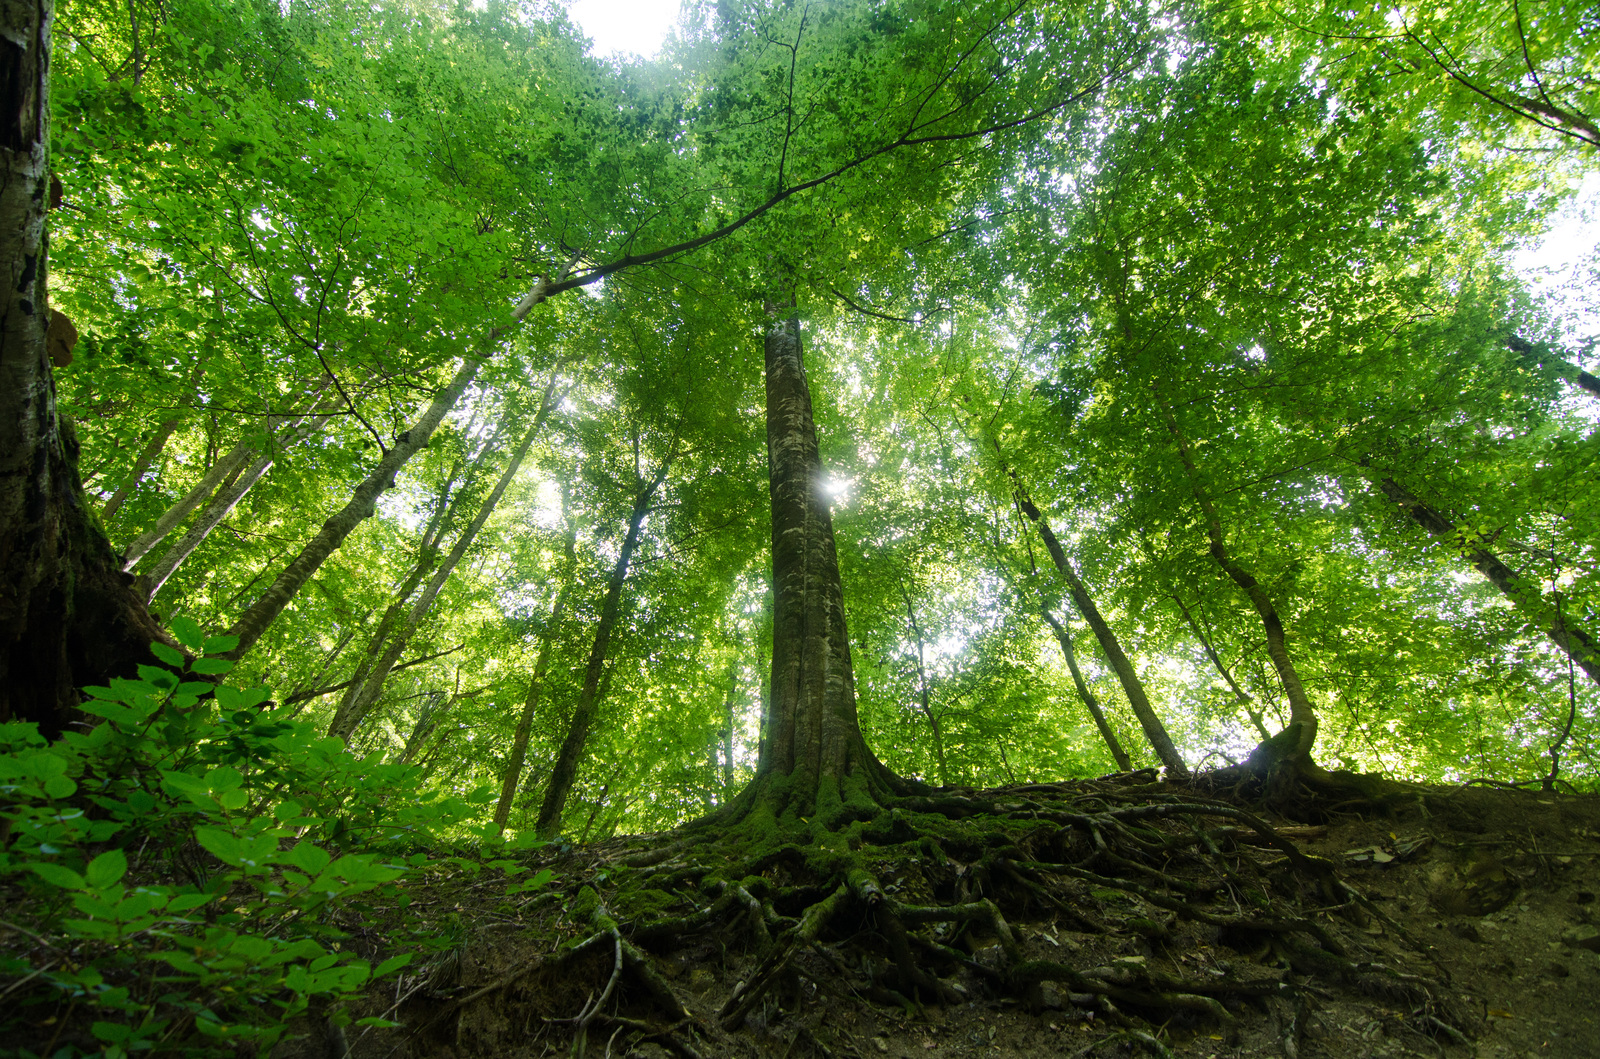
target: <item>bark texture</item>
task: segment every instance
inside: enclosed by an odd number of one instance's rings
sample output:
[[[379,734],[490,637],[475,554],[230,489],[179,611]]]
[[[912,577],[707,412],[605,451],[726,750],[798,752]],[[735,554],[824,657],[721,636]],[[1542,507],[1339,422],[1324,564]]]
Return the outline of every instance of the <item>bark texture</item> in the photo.
[[[1069,630],[1045,607],[1041,612],[1044,618],[1054,631],[1078,694],[1091,716],[1119,769],[1125,772],[1132,770],[1132,762],[1110,725],[1100,705],[1087,684],[1078,666]]]
[[[1496,556],[1483,547],[1475,536],[1461,531],[1447,518],[1421,501],[1392,478],[1384,478],[1380,484],[1381,490],[1420,526],[1434,536],[1448,541],[1521,611],[1539,624],[1547,636],[1595,682],[1600,684],[1600,652],[1594,639],[1582,630],[1571,626],[1558,598],[1554,607],[1547,603],[1538,585],[1519,576]]]
[[[149,642],[165,638],[150,617],[88,509],[76,466],[76,441],[69,424],[59,421],[47,342],[50,314],[47,301],[45,216],[49,200],[48,82],[52,0],[9,0],[0,6],[0,720],[35,721],[49,738],[80,717],[78,687],[133,673],[137,663],[149,660]]]
[[[156,459],[164,449],[166,443],[182,421],[182,416],[173,416],[163,421],[137,458],[133,466],[104,505],[100,513],[103,524],[108,525],[147,473]]]
[[[837,554],[803,360],[799,320],[793,317],[774,323],[765,337],[766,412],[771,518],[774,607],[770,688],[765,707],[761,753],[754,781],[729,808],[735,817],[749,812],[810,818],[825,824],[850,812],[873,816],[884,799],[911,789],[872,754],[860,732]]]
[[[1037,528],[1067,588],[1076,608],[1095,634],[1105,656],[1123,687],[1132,709],[1157,757],[1175,778],[1188,777],[1188,770],[1160,719],[1156,714],[1138,676],[1114,632],[1099,611],[1085,585],[1072,566],[1048,522],[1023,489],[1013,473],[1018,505]]]

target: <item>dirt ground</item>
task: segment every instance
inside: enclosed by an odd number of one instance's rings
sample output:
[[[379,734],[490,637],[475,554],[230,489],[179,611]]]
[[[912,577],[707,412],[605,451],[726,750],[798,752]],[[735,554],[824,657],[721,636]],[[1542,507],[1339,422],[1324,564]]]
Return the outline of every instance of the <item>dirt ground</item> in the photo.
[[[666,949],[637,946],[655,975],[623,970],[608,941],[556,962],[590,931],[576,924],[570,897],[584,881],[603,891],[612,860],[601,846],[545,854],[563,884],[560,889],[507,897],[503,879],[464,880],[441,874],[436,885],[412,891],[406,915],[439,928],[442,948],[350,1014],[388,1016],[403,1028],[312,1032],[278,1056],[435,1057],[796,1057],[987,1057],[1152,1055],[1356,1059],[1438,1055],[1479,1059],[1592,1059],[1600,1055],[1600,799],[1471,787],[1420,792],[1383,816],[1333,816],[1321,825],[1275,820],[1304,852],[1340,864],[1341,875],[1372,901],[1363,957],[1436,980],[1468,1032],[1444,1026],[1404,1000],[1376,997],[1288,967],[1277,949],[1256,939],[1187,933],[1152,939],[1126,930],[1097,935],[1068,929],[1066,917],[1012,919],[1028,959],[1049,959],[1103,975],[1144,970],[1185,977],[1275,978],[1289,984],[1282,993],[1236,1007],[1232,1026],[1185,1011],[1122,1017],[1048,982],[1025,999],[999,996],[968,969],[948,981],[967,1002],[901,1008],[860,991],[863,969],[831,963],[825,946],[797,958],[784,984],[730,1030],[719,1016],[732,992],[752,975],[757,959],[745,937],[716,927]],[[979,965],[1000,959],[998,947],[978,934],[962,941]],[[383,951],[381,928],[354,929],[352,942]]]

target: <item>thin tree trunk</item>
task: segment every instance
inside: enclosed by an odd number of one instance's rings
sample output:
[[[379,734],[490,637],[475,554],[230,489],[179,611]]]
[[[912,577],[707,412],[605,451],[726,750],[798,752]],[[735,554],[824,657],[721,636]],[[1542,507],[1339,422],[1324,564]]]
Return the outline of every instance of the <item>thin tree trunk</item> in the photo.
[[[317,535],[303,549],[268,590],[227,631],[241,640],[228,657],[237,659],[249,650],[325,560],[336,550],[360,522],[374,514],[377,498],[394,485],[394,477],[415,452],[425,446],[431,435],[477,374],[481,362],[468,358],[411,429],[403,432],[370,475],[357,486],[352,499],[342,510],[329,518]],[[520,324],[533,309],[547,299],[553,283],[541,276],[513,311],[513,324]],[[495,327],[489,333],[490,343],[499,341],[510,327]],[[560,283],[576,263],[575,255],[555,278]]]
[[[1538,366],[1546,367],[1559,378],[1595,396],[1600,396],[1600,379],[1543,346],[1537,346],[1513,335],[1507,339],[1507,347],[1522,357]]]
[[[1573,627],[1566,618],[1561,599],[1557,597],[1554,607],[1547,604],[1538,585],[1518,575],[1479,543],[1477,537],[1459,530],[1452,522],[1417,498],[1392,478],[1384,478],[1380,484],[1381,490],[1419,525],[1432,535],[1448,541],[1521,611],[1541,627],[1547,636],[1593,680],[1600,684],[1600,652],[1594,639],[1581,629]]]
[[[538,435],[554,402],[555,379],[546,389],[536,420],[522,439],[503,473],[481,505],[473,520],[462,532],[449,553],[440,564],[372,669],[341,705],[330,729],[330,735],[347,738],[376,703],[388,674],[403,652],[436,598],[490,516],[518,471],[533,442]]]
[[[1173,413],[1158,391],[1152,386],[1157,406],[1173,439],[1192,491],[1204,517],[1212,558],[1249,599],[1256,611],[1266,634],[1267,650],[1290,704],[1290,715],[1286,730],[1294,734],[1274,747],[1278,759],[1309,766],[1318,727],[1317,715],[1289,653],[1285,629],[1271,599],[1249,571],[1236,561],[1228,550],[1218,514],[1209,496],[1201,486],[1200,477],[1185,438]]]
[[[170,437],[182,422],[182,416],[173,416],[161,422],[155,433],[135,461],[133,466],[101,509],[100,517],[103,524],[108,525],[138,485],[162,451]]]
[[[46,209],[49,203],[49,74],[53,0],[16,0],[0,6],[0,276],[0,721],[34,721],[47,738],[54,738],[80,716],[78,687],[133,673],[138,663],[148,660],[151,640],[166,639],[121,571],[111,547],[91,517],[76,466],[77,444],[69,424],[58,419],[47,335],[51,318],[47,295]]]
[[[319,533],[308,542],[268,589],[228,628],[228,634],[239,638],[239,645],[227,656],[236,659],[248,652],[300,589],[359,524],[375,512],[377,499],[394,485],[396,475],[416,452],[424,447],[446,414],[451,410],[477,374],[481,362],[467,358],[450,383],[443,387],[419,419],[399,436],[371,473],[356,487],[348,504],[327,519]]]
[[[919,707],[930,726],[931,737],[941,786],[949,786],[948,772],[940,722],[931,707],[931,690],[926,670],[924,635],[916,618],[911,598],[905,585],[902,581],[899,586],[905,604],[908,622],[916,640],[917,654],[917,669],[919,680]]]
[[[1095,634],[1105,656],[1122,685],[1131,707],[1152,748],[1174,778],[1187,777],[1188,769],[1150,703],[1142,684],[1114,633],[1097,608],[1085,585],[1074,570],[1053,530],[1029,497],[1015,474],[1011,471],[1019,507],[1035,525],[1067,587],[1076,608]]]
[[[563,580],[549,617],[541,634],[535,667],[517,726],[502,781],[502,786],[494,817],[497,837],[504,832],[523,771],[532,726],[545,685],[551,653],[576,576],[575,546],[576,534],[575,525],[569,525],[566,545]]]
[[[131,542],[123,552],[122,569],[129,571],[199,506],[216,492],[230,476],[239,473],[255,450],[242,440],[223,456],[217,459],[197,483],[182,497],[161,514],[151,528]]]
[[[734,765],[735,707],[737,696],[740,659],[737,652],[730,663],[723,709],[722,744],[722,802],[726,803],[731,796],[734,780]]]
[[[1177,606],[1208,657],[1235,695],[1237,704],[1243,707],[1247,715],[1263,740],[1269,739],[1271,734],[1264,724],[1262,711],[1252,709],[1253,697],[1245,692],[1222,661],[1220,656],[1192,613],[1176,593],[1169,596]]]
[[[664,480],[675,457],[677,442],[675,438],[672,447],[653,479],[648,482],[637,480],[635,498],[625,538],[611,574],[586,669],[584,683],[565,738],[554,766],[536,824],[536,832],[540,838],[551,839],[559,832],[564,809],[579,768],[588,736],[597,714],[600,682],[604,670],[609,644],[619,611],[623,584],[645,520],[656,492]]]
[[[1087,684],[1078,666],[1069,631],[1051,612],[1047,607],[1041,607],[1041,614],[1054,631],[1060,645],[1071,676],[1080,699],[1086,707],[1119,769],[1124,772],[1132,771],[1132,762],[1110,725],[1100,705]]]
[[[273,465],[277,457],[272,451],[261,455],[229,484],[219,490],[200,517],[174,546],[168,550],[146,576],[148,581],[147,598],[152,600],[163,585],[222,521],[226,518]],[[292,427],[274,448],[287,448],[309,436],[326,423],[326,416],[313,419],[309,425]]]

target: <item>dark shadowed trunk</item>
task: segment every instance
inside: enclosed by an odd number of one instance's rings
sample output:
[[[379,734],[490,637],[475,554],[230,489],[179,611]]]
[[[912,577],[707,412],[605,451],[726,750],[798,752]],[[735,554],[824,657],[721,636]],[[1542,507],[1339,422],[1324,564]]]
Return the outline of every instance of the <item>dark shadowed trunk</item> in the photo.
[[[909,591],[902,581],[899,586],[905,604],[909,626],[916,642],[917,654],[916,666],[918,675],[918,702],[920,710],[930,726],[930,734],[940,785],[945,786],[949,785],[948,771],[940,716],[932,708],[931,688],[926,666],[924,634],[916,617]]]
[[[1095,634],[1105,656],[1122,685],[1133,711],[1158,758],[1175,777],[1188,776],[1188,770],[1153,708],[1132,664],[1120,646],[1120,642],[1096,606],[1085,585],[1072,566],[1048,522],[1031,500],[1012,471],[1018,506],[1036,526],[1066,586],[1076,608]]]
[[[162,636],[88,510],[76,466],[76,441],[69,425],[59,421],[46,338],[50,320],[46,286],[47,246],[44,217],[50,198],[48,100],[52,0],[19,0],[0,5],[0,720],[34,721],[52,738],[77,717],[78,687],[133,673],[137,663],[150,660],[149,642]]]
[[[1079,669],[1069,631],[1047,608],[1041,608],[1041,614],[1054,631],[1079,697],[1088,711],[1119,769],[1125,772],[1132,770],[1132,762],[1110,725],[1100,705],[1087,684]]]
[[[765,338],[766,409],[771,513],[774,608],[770,690],[765,704],[760,758],[753,783],[728,807],[731,815],[810,818],[825,826],[849,814],[876,815],[884,798],[911,789],[872,754],[860,732],[837,556],[803,361],[799,320],[793,317],[772,324]]]
[[[1266,636],[1267,650],[1290,704],[1290,717],[1285,730],[1259,746],[1254,760],[1270,768],[1282,761],[1302,770],[1314,768],[1311,755],[1318,729],[1318,718],[1288,650],[1285,628],[1271,598],[1249,571],[1236,560],[1229,551],[1218,514],[1209,496],[1201,485],[1201,479],[1180,426],[1164,399],[1153,388],[1158,409],[1172,437],[1193,494],[1204,517],[1212,558],[1248,598],[1258,615]]]
[[[575,524],[571,524],[567,533],[563,580],[548,619],[540,635],[537,659],[502,779],[502,786],[494,817],[497,835],[504,832],[524,768],[532,726],[543,692],[553,645],[565,613],[566,604],[576,578],[575,545],[576,535]]]
[[[1534,366],[1548,371],[1564,381],[1595,396],[1600,396],[1600,380],[1577,365],[1556,354],[1546,346],[1533,344],[1513,335],[1507,342],[1507,347]]]
[[[1544,597],[1538,584],[1519,576],[1492,553],[1483,547],[1476,536],[1457,529],[1452,522],[1417,498],[1392,478],[1384,478],[1379,485],[1382,491],[1419,525],[1433,535],[1450,543],[1531,620],[1537,623],[1551,640],[1595,681],[1600,684],[1600,650],[1593,638],[1580,629],[1572,626],[1559,596],[1552,606]]]
[[[676,455],[677,441],[674,437],[671,448],[654,477],[647,481],[636,473],[635,497],[626,535],[609,579],[600,617],[586,668],[584,683],[564,741],[556,760],[536,824],[536,832],[542,838],[552,838],[559,832],[566,803],[581,764],[588,735],[596,718],[601,697],[600,687],[610,641],[619,611],[623,584],[645,520],[657,491],[664,480]]]

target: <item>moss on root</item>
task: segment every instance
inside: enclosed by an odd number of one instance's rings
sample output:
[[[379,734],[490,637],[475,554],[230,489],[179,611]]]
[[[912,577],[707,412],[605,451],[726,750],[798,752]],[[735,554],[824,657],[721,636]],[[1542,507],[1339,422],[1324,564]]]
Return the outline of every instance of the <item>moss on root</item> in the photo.
[[[856,801],[840,797],[829,817],[767,812],[750,802],[738,818],[573,854],[565,869],[567,920],[579,931],[565,951],[590,954],[580,973],[593,979],[591,995],[611,981],[616,998],[604,1014],[585,1005],[588,1021],[553,1020],[549,1031],[581,1035],[604,1024],[688,1056],[731,1033],[758,1011],[779,1009],[802,983],[909,1012],[981,998],[1007,998],[1030,1008],[1067,1007],[1140,1040],[1205,1027],[1227,1033],[1242,1012],[1269,1004],[1316,1004],[1304,982],[1404,1000],[1419,1031],[1446,1037],[1473,1032],[1473,1024],[1432,975],[1425,952],[1376,951],[1367,932],[1373,906],[1326,861],[1308,854],[1246,807],[1136,775],[1092,783],[1040,785],[981,793],[942,791],[885,798],[868,815]],[[693,1018],[672,984],[650,967],[711,946],[740,965],[739,980],[714,1011]],[[1253,957],[1222,973],[1191,966],[1185,957],[1203,946],[1241,949]]]

